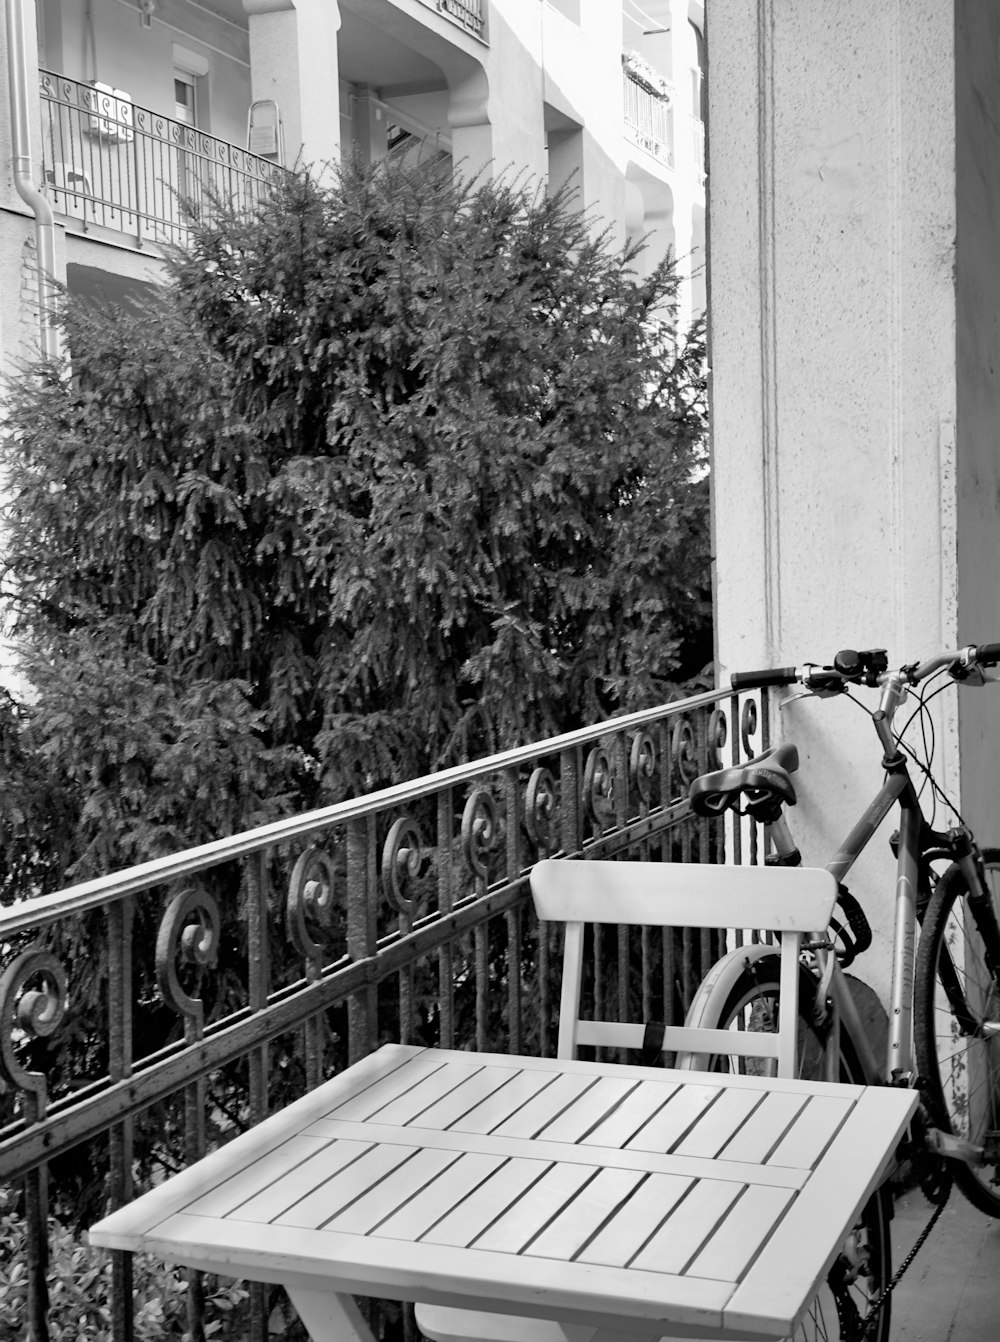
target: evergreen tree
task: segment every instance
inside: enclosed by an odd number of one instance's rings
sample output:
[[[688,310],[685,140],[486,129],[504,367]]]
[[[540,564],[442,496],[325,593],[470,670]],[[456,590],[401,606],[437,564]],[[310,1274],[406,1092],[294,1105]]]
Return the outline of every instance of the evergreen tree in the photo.
[[[39,885],[93,874],[668,697],[711,656],[702,339],[676,332],[676,277],[669,263],[638,280],[634,250],[616,251],[561,197],[536,199],[503,184],[456,184],[445,167],[388,164],[370,171],[348,166],[335,188],[290,174],[254,218],[219,213],[196,229],[192,248],[170,261],[169,280],[146,305],[127,312],[67,302],[64,323],[73,366],[37,365],[13,384],[4,443],[10,501],[3,524],[5,587],[33,696],[3,720],[8,890],[31,868]],[[58,814],[49,852],[39,837]]]

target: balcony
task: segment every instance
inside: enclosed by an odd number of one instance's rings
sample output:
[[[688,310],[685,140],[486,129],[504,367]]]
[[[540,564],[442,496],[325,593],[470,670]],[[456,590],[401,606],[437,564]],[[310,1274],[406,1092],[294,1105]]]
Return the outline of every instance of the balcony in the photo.
[[[153,1288],[218,1338],[267,1339],[268,1320],[284,1307],[268,1287],[179,1278],[145,1258],[134,1274],[130,1256],[82,1248],[81,1228],[388,1040],[552,1056],[560,956],[535,922],[526,877],[540,856],[720,862],[724,844],[723,822],[695,820],[685,799],[687,782],[700,771],[766,749],[770,732],[767,698],[710,693],[485,759],[0,909],[0,1236],[11,1211],[24,1231],[13,1274],[23,1318],[34,1320],[33,1342],[60,1335],[68,1293],[53,1286],[71,1242],[79,1271],[94,1272],[87,1292],[114,1323],[112,1337],[124,1342]],[[678,1020],[717,949],[716,934],[623,929],[603,941],[593,1000],[603,1014],[638,989],[646,1019]],[[728,837],[731,859],[757,862],[757,835],[734,826]],[[75,945],[86,928],[87,968]]]
[[[661,80],[656,88],[643,74],[623,65],[624,124],[627,137],[659,162],[669,167],[674,167],[673,116],[672,101],[664,91]]]
[[[191,212],[199,215],[212,209],[216,201],[225,201],[238,210],[250,210],[267,194],[276,174],[284,170],[278,165],[191,126],[132,103],[128,98],[42,69],[40,75],[44,184],[55,213],[77,221],[83,233],[97,226],[125,234],[134,245],[158,244],[185,245],[190,235]]]

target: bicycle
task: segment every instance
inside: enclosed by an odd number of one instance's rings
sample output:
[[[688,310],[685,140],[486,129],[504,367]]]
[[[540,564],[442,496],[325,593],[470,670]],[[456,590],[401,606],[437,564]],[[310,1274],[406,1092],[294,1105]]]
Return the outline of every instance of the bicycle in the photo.
[[[979,849],[969,828],[931,775],[932,747],[925,764],[902,741],[910,722],[927,711],[929,682],[941,676],[966,684],[986,684],[985,668],[1000,663],[1000,642],[950,651],[889,671],[885,649],[838,652],[831,666],[808,665],[732,675],[734,690],[797,685],[822,698],[846,694],[859,685],[880,690],[878,709],[869,712],[883,753],[884,782],[827,867],[840,884],[839,916],[811,940],[801,968],[799,1054],[802,1075],[857,1083],[918,1086],[922,1095],[921,1119],[904,1152],[937,1211],[899,1272],[890,1279],[889,1222],[892,1204],[885,1184],[873,1194],[831,1271],[826,1285],[843,1339],[884,1339],[889,1335],[890,1291],[930,1231],[954,1181],[973,1205],[995,1217],[1000,1209],[1000,848]],[[883,820],[898,804],[900,827],[892,839],[897,863],[888,1057],[883,1069],[868,1041],[844,970],[871,943],[871,932],[861,906],[843,881]],[[798,765],[796,746],[784,743],[741,765],[701,775],[689,788],[690,805],[698,815],[720,816],[732,808],[763,823],[771,865],[796,866],[802,861],[783,812],[796,801],[792,776]],[[774,1029],[780,1008],[774,947],[758,942],[734,948],[713,967],[697,991],[687,1017],[687,1024],[746,1030]],[[925,816],[909,764],[915,763],[935,797],[953,810],[958,823],[946,831],[937,830]],[[684,1054],[674,1065],[705,1071],[747,1066],[743,1060]],[[893,717],[917,686],[924,685],[914,714],[898,733]],[[825,1338],[827,1301],[819,1299],[811,1326]]]

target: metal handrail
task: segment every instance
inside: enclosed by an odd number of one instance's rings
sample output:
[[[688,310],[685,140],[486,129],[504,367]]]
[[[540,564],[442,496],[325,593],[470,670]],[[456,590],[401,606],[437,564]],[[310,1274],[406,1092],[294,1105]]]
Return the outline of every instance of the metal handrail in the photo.
[[[433,795],[483,776],[516,768],[535,759],[592,744],[609,733],[636,730],[664,717],[663,706],[626,715],[550,739],[461,764],[359,797],[140,864],[45,895],[31,897],[0,910],[0,944],[15,933],[39,929],[70,913],[81,914],[146,889],[252,853],[384,810],[400,807],[418,797]],[[725,700],[729,691],[709,691],[682,701],[684,711],[692,712]]]

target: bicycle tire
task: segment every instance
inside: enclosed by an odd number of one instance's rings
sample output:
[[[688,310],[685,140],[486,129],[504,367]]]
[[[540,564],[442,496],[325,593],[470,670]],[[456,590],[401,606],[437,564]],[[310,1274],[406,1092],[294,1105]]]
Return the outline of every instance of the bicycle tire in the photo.
[[[933,893],[923,919],[915,970],[914,1029],[916,1058],[932,1120],[941,1129],[980,1145],[986,1132],[1000,1130],[1000,1038],[963,1032],[939,978],[942,950],[948,947],[971,1011],[979,1020],[1000,1018],[1000,992],[985,964],[981,939],[964,902],[968,885],[959,867],[953,866],[944,874]],[[1000,1215],[1000,1167],[974,1167],[960,1160],[950,1161],[956,1185],[974,1206],[992,1217]],[[987,888],[992,897],[994,910],[1000,917],[1000,848],[982,850]],[[962,965],[956,964],[955,947],[963,946]],[[971,1092],[966,1079],[974,1078]]]
[[[876,1189],[867,1202],[825,1284],[794,1335],[794,1342],[833,1342],[836,1338],[886,1342],[890,1334],[891,1298],[887,1298],[867,1329],[859,1334],[858,1326],[891,1282],[891,1240],[892,1198],[885,1185]],[[743,1029],[777,1028],[780,1005],[779,977],[780,958],[764,956],[734,982],[715,1022],[703,1019],[700,1024]],[[804,1079],[821,1079],[822,1042],[811,1018],[817,980],[803,967],[800,978],[797,1074]],[[717,1055],[710,1059],[710,1070],[756,1075],[774,1074],[776,1060]],[[854,1084],[865,1084],[866,1078],[848,1033],[841,1030],[840,1080]],[[847,1282],[847,1290],[834,1284],[837,1273]]]

